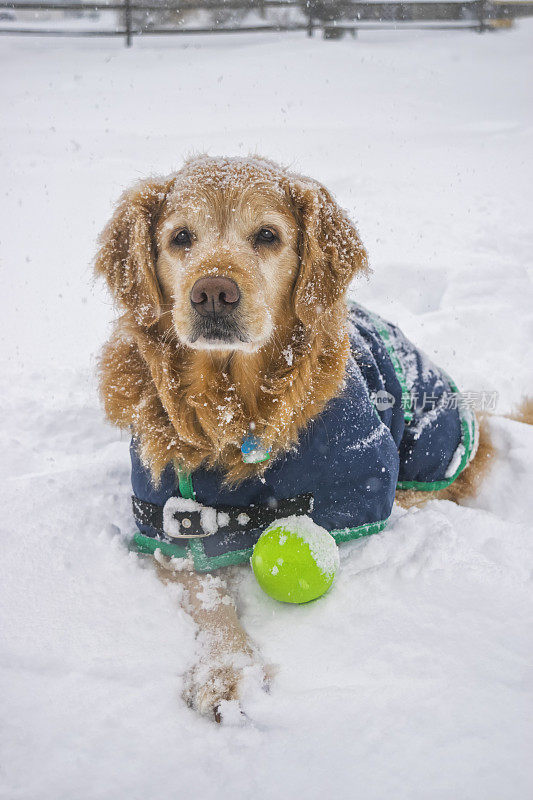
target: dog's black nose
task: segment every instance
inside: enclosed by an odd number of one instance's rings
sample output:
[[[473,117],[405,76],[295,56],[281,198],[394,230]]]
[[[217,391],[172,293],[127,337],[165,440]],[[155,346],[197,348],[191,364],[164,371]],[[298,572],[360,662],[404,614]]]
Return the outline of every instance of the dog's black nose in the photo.
[[[196,281],[190,293],[190,302],[194,309],[202,316],[214,318],[226,316],[232,312],[238,305],[240,301],[240,291],[236,282],[224,276],[203,277]]]

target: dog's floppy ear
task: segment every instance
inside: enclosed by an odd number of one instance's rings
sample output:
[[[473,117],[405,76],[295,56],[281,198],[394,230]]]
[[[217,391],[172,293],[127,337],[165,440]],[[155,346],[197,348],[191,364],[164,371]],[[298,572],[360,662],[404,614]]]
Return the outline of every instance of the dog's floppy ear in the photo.
[[[317,182],[296,178],[287,182],[292,208],[299,227],[299,250],[300,266],[294,289],[294,306],[297,315],[306,326],[311,326],[321,312],[331,307],[344,295],[355,273],[368,270],[367,254],[354,225],[325,188]]]
[[[99,248],[95,262],[96,274],[104,277],[114,298],[120,306],[129,310],[140,325],[148,327],[155,323],[160,315],[161,294],[155,271],[156,256],[155,225],[172,180],[157,180],[153,179],[141,182],[123,194],[112,217],[99,237]]]

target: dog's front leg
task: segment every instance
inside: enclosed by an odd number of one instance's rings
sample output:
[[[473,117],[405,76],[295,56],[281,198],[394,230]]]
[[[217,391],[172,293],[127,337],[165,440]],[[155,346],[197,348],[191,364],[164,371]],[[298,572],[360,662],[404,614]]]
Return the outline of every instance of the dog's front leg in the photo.
[[[182,605],[198,625],[198,640],[199,648],[198,659],[186,676],[183,695],[186,702],[200,713],[209,716],[220,722],[225,702],[239,701],[245,680],[267,687],[267,677],[257,651],[241,625],[233,598],[225,581],[210,574],[199,574],[188,568],[175,570],[171,560],[159,557],[156,561],[158,574],[163,583],[173,582],[181,584],[184,590]]]

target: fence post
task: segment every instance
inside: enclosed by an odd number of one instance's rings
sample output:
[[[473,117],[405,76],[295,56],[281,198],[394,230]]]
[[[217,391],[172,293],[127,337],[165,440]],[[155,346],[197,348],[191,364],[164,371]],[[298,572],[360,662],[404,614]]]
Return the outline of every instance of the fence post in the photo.
[[[127,47],[131,47],[132,39],[132,19],[131,0],[124,0],[125,12],[125,23],[126,45]]]
[[[485,0],[478,0],[477,7],[478,5],[478,24],[479,22],[478,33],[482,33],[488,29],[485,23]]]
[[[305,0],[303,6],[307,14],[307,36],[312,38],[313,34],[313,19],[314,15],[313,13],[314,9],[314,5],[313,0]]]

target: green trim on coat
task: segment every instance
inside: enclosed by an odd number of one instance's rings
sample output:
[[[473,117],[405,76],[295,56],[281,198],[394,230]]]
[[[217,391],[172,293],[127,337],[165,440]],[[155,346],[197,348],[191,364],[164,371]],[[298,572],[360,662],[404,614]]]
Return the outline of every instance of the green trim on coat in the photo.
[[[436,481],[431,482],[409,481],[398,481],[397,488],[401,490],[413,489],[421,491],[437,491],[446,488],[454,482],[466,467],[475,453],[477,421],[474,413],[469,409],[458,403],[458,409],[461,421],[461,442],[459,446],[463,446],[463,453],[457,469],[451,477]],[[447,374],[446,377],[454,394],[458,394],[459,391],[456,385]]]
[[[411,393],[407,383],[406,374],[400,359],[391,341],[391,337],[390,332],[383,320],[365,309],[366,312],[371,319],[378,333],[381,337],[384,345],[390,357],[399,383],[402,391],[402,405],[405,422],[411,422],[413,415],[410,409],[411,405]]]
[[[397,486],[399,490],[415,489],[421,491],[437,491],[446,488],[454,482],[465,468],[473,456],[476,443],[476,431],[477,421],[473,412],[458,403],[458,408],[461,424],[461,442],[459,446],[463,446],[463,454],[457,469],[452,477],[432,482],[414,481],[398,481]],[[391,340],[391,335],[387,324],[379,317],[365,309],[366,313],[370,317],[388,352],[402,390],[402,402],[405,422],[408,423],[412,420],[413,416],[410,410],[411,395],[406,376],[406,372],[401,361],[401,357],[397,353]],[[459,391],[454,381],[445,373],[447,379],[454,394],[458,395]]]
[[[186,547],[181,546],[151,538],[136,531],[133,538],[134,545],[139,553],[153,553],[159,549],[164,556],[177,558],[192,557],[196,571],[205,572],[233,565],[249,562],[253,552],[253,547],[235,551],[229,551],[223,554],[211,557],[206,554],[202,539],[189,539]],[[338,529],[330,532],[338,544],[377,533],[383,530],[387,524],[388,519],[351,528]]]

